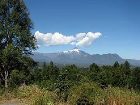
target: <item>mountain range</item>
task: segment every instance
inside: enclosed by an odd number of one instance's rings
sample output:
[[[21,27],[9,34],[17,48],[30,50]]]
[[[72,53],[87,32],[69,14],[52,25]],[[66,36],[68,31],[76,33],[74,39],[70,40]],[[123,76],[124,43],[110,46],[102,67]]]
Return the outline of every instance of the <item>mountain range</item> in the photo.
[[[125,59],[121,58],[118,54],[110,54],[112,53],[106,54],[101,54],[103,55],[97,54],[92,54],[92,55],[81,50],[77,48],[74,48],[74,49],[66,51],[54,53],[46,53],[34,52],[32,56],[31,56],[35,61],[39,62],[43,62],[50,63],[48,62],[52,61],[57,64],[63,65],[74,64],[78,66],[82,66],[84,67],[88,66],[93,63],[95,63],[99,65],[113,65],[117,60],[120,63],[122,63],[126,61],[127,60],[131,65],[136,66],[140,66],[140,60],[129,59]]]

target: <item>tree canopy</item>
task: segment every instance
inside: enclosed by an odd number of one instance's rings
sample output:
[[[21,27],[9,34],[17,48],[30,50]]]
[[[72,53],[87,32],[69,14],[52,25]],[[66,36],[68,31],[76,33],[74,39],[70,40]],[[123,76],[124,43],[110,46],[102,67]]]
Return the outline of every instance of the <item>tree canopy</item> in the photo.
[[[0,70],[1,76],[5,82],[5,87],[8,87],[8,81],[9,75],[13,69],[18,68],[24,66],[28,66],[26,65],[29,60],[31,60],[29,56],[32,52],[32,50],[36,49],[35,41],[36,43],[36,41],[34,36],[32,35],[31,30],[33,27],[33,25],[29,16],[29,13],[27,8],[25,5],[23,0],[1,0],[0,3]]]

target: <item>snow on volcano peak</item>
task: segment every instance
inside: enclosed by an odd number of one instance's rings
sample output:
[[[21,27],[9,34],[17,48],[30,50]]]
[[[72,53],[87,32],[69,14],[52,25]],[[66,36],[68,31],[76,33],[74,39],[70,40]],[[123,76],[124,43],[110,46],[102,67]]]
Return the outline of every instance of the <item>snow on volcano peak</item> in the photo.
[[[63,51],[63,53],[80,53],[80,49],[76,48],[74,48],[74,49],[66,51]]]

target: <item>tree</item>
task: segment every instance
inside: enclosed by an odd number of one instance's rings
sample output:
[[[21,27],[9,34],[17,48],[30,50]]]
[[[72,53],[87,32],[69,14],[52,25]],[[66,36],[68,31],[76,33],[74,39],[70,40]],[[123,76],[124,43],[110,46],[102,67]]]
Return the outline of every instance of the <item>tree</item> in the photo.
[[[118,61],[116,61],[113,66],[114,68],[118,68],[119,66],[119,65]]]
[[[48,72],[46,72],[48,76],[48,79],[53,80],[54,80],[58,77],[59,73],[59,68],[55,65],[53,65],[55,64],[51,61],[49,65],[48,64],[46,71]]]
[[[93,63],[94,64],[91,64],[89,68],[90,70],[91,71],[96,72],[96,73],[100,71],[99,66],[97,64]]]
[[[125,61],[123,65],[122,63],[120,66],[121,77],[121,81],[122,79],[121,84],[122,86],[126,86],[128,89],[130,87],[130,83],[131,79],[130,78],[131,74],[131,70],[130,65],[128,61]]]
[[[125,61],[124,64],[124,69],[128,70],[129,72],[130,66],[130,65],[128,61]]]
[[[91,80],[98,81],[99,79],[100,69],[98,65],[94,63],[90,65],[89,68],[89,73]]]
[[[36,43],[35,37],[31,34],[31,30],[33,26],[30,18],[29,17],[29,13],[25,5],[23,0],[0,0],[0,72],[2,78],[5,83],[5,88],[9,87],[8,86],[8,81],[9,75],[12,71],[13,70],[18,68],[22,66],[27,66],[25,62],[28,62],[29,60],[29,56],[32,52],[32,50],[36,49],[35,41]]]
[[[140,90],[140,67],[137,67],[133,69],[132,72],[131,77],[132,75],[131,85],[134,87],[132,88],[136,88]]]

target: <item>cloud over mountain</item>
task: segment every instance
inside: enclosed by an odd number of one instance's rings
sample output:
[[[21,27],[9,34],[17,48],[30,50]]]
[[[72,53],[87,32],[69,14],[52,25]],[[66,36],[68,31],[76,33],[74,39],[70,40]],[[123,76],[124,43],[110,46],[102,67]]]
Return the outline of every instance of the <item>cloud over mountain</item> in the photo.
[[[58,32],[52,33],[42,33],[38,31],[36,31],[35,34],[36,40],[37,38],[38,45],[41,45],[39,46],[43,45],[47,46],[58,45],[64,45],[69,44],[77,46],[86,46],[91,45],[94,41],[95,40],[101,36],[102,34],[99,32],[94,32],[96,33],[91,32],[83,33],[79,33],[75,35],[71,35],[71,36],[64,35]]]

